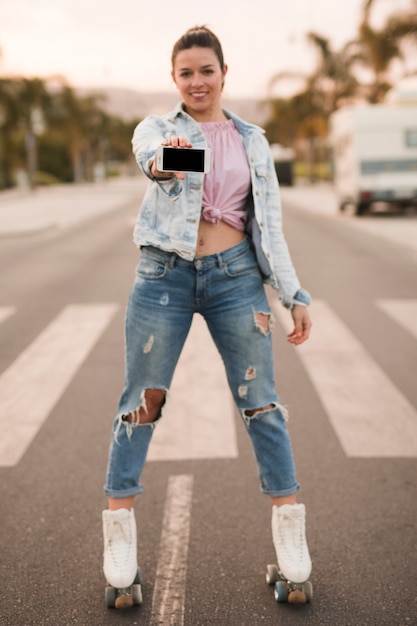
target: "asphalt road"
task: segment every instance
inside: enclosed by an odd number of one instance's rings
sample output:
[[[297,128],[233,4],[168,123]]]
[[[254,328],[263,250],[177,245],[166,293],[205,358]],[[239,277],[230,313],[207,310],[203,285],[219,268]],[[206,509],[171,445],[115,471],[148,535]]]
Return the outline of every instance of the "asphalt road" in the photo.
[[[413,247],[373,235],[355,219],[297,209],[296,194],[285,191],[285,230],[300,278],[320,305],[313,313],[314,328],[335,329],[330,345],[312,354],[301,352],[287,344],[280,316],[274,331],[278,392],[292,414],[289,423],[302,490],[299,498],[307,505],[309,543],[313,560],[314,602],[301,607],[277,604],[265,579],[265,564],[275,561],[270,534],[269,501],[259,493],[255,464],[246,433],[236,412],[225,405],[225,414],[231,415],[233,443],[223,448],[221,427],[214,428],[220,454],[199,452],[174,459],[168,450],[147,464],[143,478],[145,493],[137,500],[139,559],[143,574],[143,605],[123,612],[105,609],[103,596],[101,512],[106,503],[102,492],[110,430],[123,377],[123,315],[138,253],[130,240],[137,202],[69,227],[0,239],[0,380],[13,381],[14,391],[0,407],[2,430],[12,443],[28,437],[28,444],[17,461],[0,469],[0,624],[4,626],[150,624],[241,626],[276,625],[358,626],[373,625],[410,626],[417,623],[416,500],[417,338],[409,317],[415,311],[417,295],[417,258]],[[86,329],[93,339],[64,384],[68,355],[77,344],[77,323],[59,326],[70,347],[55,342],[54,368],[38,380],[30,371],[31,358],[38,369],[46,358],[36,342],[74,304],[89,317]],[[176,608],[154,591],[164,583],[165,536],[170,494],[175,486],[183,497],[184,514],[177,529],[168,539],[172,544],[179,535],[178,569],[170,583],[178,601]],[[216,394],[217,378],[208,381],[191,367],[184,382],[192,390],[195,422]],[[43,419],[33,437],[27,436],[27,423],[42,398],[46,398]],[[346,378],[345,371],[360,372],[365,390],[375,383],[380,392],[360,393]],[[334,372],[322,378],[314,375],[331,354]],[[100,327],[95,324],[96,304],[110,305]],[[342,409],[350,411],[349,429],[344,428]],[[26,366],[18,361],[31,345]],[[59,398],[46,400],[61,383]],[[415,228],[415,215],[403,218]],[[15,377],[3,377],[14,366]],[[333,353],[341,342],[344,351]],[[377,454],[371,443],[380,442]]]

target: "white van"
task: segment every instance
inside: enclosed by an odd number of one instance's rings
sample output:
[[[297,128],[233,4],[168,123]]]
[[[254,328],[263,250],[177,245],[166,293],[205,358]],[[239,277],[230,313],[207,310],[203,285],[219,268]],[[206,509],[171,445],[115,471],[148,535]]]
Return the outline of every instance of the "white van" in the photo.
[[[412,105],[378,104],[379,105],[347,106],[333,113],[330,120],[331,137],[334,159],[334,182],[341,210],[353,204],[358,215],[362,214],[375,202],[395,203],[404,206],[417,203],[417,106]]]

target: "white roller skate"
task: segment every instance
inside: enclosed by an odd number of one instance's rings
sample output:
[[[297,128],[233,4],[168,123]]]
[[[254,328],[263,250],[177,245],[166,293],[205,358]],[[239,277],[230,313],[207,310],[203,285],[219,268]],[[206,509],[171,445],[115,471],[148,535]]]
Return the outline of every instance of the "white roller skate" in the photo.
[[[278,565],[267,565],[267,583],[275,586],[275,598],[277,602],[306,603],[312,599],[312,584],[308,579],[311,573],[312,565],[306,540],[305,525],[305,506],[301,504],[274,506],[272,513],[272,531],[273,541],[277,557]]]
[[[142,603],[141,582],[141,577],[137,562],[136,523],[133,509],[120,509],[115,511],[107,510],[103,511],[104,560],[103,569],[108,584],[105,590],[106,606],[110,608],[123,608]]]

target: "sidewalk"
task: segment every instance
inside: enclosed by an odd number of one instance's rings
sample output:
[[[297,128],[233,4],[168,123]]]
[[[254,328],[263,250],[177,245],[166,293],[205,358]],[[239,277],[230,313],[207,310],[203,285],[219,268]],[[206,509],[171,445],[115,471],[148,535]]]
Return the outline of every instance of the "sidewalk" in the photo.
[[[33,191],[27,190],[7,190],[0,193],[0,238],[39,233],[53,229],[60,229],[122,207],[136,200],[138,207],[146,181],[145,177],[138,176],[119,178],[97,183],[60,185],[51,187],[39,188]]]
[[[123,207],[132,202],[137,202],[138,209],[147,181],[146,177],[139,175],[114,179],[98,183],[58,185],[53,187],[41,188],[34,191],[10,190],[0,192],[0,238],[21,236],[64,228]],[[339,212],[336,195],[330,183],[280,188],[284,207],[291,211],[291,206],[307,212],[321,215],[325,218],[343,220],[346,226],[367,232],[372,235],[407,247],[417,253],[417,215],[371,215],[358,218]]]
[[[287,201],[301,209],[314,213],[334,217],[340,215],[338,205],[338,201],[336,193],[332,185],[328,183],[317,183],[313,185],[307,184],[298,184],[292,187],[287,187],[283,186],[280,188],[282,200],[285,208]]]
[[[331,184],[325,183],[320,183],[313,185],[302,185],[291,187],[281,187],[281,194],[284,208],[288,207],[290,211],[292,206],[299,210],[314,214],[320,215],[326,218],[342,220],[347,228],[353,228],[379,238],[406,247],[416,254],[417,250],[417,213],[413,213],[396,215],[387,213],[372,214],[358,217],[339,211],[337,196]]]

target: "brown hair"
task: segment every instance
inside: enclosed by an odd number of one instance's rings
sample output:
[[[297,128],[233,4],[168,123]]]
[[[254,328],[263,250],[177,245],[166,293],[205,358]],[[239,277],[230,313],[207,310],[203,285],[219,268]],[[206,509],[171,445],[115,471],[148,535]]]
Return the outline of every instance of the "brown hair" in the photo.
[[[184,35],[174,44],[171,57],[172,69],[174,69],[175,60],[178,53],[184,50],[194,47],[211,48],[215,53],[220,65],[222,72],[224,69],[224,61],[222,48],[219,40],[215,34],[204,25],[202,26],[196,26],[188,29]]]

